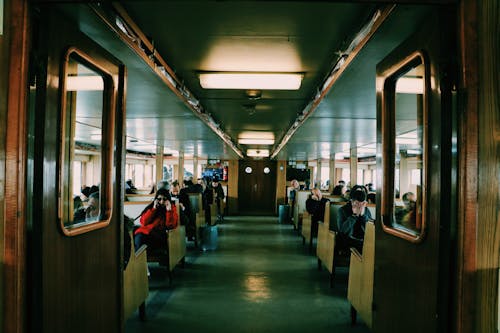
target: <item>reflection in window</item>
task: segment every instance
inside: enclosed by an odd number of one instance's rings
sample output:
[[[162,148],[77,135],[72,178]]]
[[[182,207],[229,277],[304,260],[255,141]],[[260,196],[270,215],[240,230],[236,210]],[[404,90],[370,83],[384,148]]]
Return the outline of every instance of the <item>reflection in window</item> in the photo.
[[[394,227],[401,227],[419,233],[422,226],[422,216],[421,211],[423,175],[422,171],[424,147],[424,78],[425,68],[420,58],[416,58],[397,79],[395,85],[394,123],[395,143],[394,167],[396,172],[394,179]]]
[[[66,227],[74,227],[79,223],[97,221],[104,219],[101,213],[101,206],[99,202],[99,196],[101,180],[102,154],[102,133],[104,90],[104,80],[102,75],[81,60],[78,54],[71,52],[66,67],[66,76],[65,81],[66,87],[63,111],[63,145],[62,164],[63,220]],[[92,168],[89,179],[85,179],[88,183],[82,183],[82,163],[77,160],[76,151],[86,156],[87,162]]]

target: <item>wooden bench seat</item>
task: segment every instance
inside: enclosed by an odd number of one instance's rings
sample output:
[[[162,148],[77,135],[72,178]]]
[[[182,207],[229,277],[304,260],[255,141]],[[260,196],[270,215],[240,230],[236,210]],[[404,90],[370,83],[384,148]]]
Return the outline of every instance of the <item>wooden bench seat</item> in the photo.
[[[145,302],[148,296],[149,290],[149,285],[147,273],[147,256],[146,245],[144,245],[137,251],[134,250],[133,240],[130,242],[130,257],[127,265],[123,273],[124,303],[124,316],[125,320],[129,318],[137,308],[139,311],[139,316],[141,320],[145,320],[145,309],[146,307]],[[133,239],[132,231],[130,232],[131,241]]]
[[[147,262],[156,262],[166,267],[168,271],[169,282],[171,285],[173,278],[172,272],[179,262],[184,267],[186,251],[186,237],[185,226],[178,225],[176,228],[167,231],[167,243],[164,248],[151,251],[152,250],[147,250]]]
[[[361,254],[355,249],[351,247],[351,255],[349,272],[348,293],[347,297],[351,305],[351,321],[353,325],[356,321],[357,313],[371,330],[373,313],[372,311],[373,293],[374,270],[375,250],[375,225],[372,221],[366,223],[365,234],[363,245],[363,253]]]
[[[195,245],[197,248],[200,241],[200,228],[206,224],[202,201],[202,193],[188,193],[191,204],[192,213],[195,218]]]
[[[312,224],[311,216],[306,210],[302,215],[302,224],[301,233],[303,240],[303,245],[307,245],[310,252],[312,252],[313,245]]]
[[[322,265],[324,265],[330,274],[330,285],[332,288],[334,283],[335,267],[338,266],[348,266],[349,258],[349,253],[337,253],[336,257],[335,248],[336,233],[337,225],[337,213],[339,208],[343,206],[346,202],[326,202],[325,209],[324,221],[318,223],[318,234],[316,254],[318,258],[318,269],[321,269]]]

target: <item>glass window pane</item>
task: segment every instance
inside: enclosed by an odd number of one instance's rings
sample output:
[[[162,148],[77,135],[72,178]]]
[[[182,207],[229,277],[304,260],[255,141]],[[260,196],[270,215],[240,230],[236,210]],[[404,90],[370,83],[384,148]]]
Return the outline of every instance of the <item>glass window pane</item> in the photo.
[[[112,153],[110,149],[104,150],[103,138],[106,134],[103,130],[104,119],[108,111],[108,117],[111,110],[104,110],[112,104],[108,99],[113,95],[105,93],[112,89],[112,81],[107,73],[101,71],[98,67],[93,65],[89,59],[78,51],[73,50],[67,56],[64,71],[64,92],[62,96],[61,125],[62,145],[60,163],[60,184],[61,198],[59,202],[60,214],[65,234],[72,235],[91,230],[91,228],[78,228],[97,222],[109,222],[109,201],[105,206],[101,200],[103,187],[104,160],[108,160]],[[110,180],[105,180],[104,185],[106,189]],[[113,125],[107,125],[107,130]]]

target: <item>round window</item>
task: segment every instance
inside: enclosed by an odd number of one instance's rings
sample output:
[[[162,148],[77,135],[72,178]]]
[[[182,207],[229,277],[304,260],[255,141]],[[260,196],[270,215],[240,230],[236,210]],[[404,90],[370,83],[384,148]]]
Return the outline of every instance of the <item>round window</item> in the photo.
[[[270,168],[269,167],[265,167],[263,171],[264,171],[265,175],[266,174],[270,173]]]
[[[251,167],[249,167],[249,166],[245,168],[245,172],[248,174],[252,173],[252,171],[253,171]]]

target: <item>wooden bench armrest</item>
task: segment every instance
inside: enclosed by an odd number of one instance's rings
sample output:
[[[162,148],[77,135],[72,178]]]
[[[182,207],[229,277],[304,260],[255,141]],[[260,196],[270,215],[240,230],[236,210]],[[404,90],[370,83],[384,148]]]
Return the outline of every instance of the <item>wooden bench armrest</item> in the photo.
[[[353,257],[360,261],[362,261],[363,258],[362,257],[361,253],[355,248],[351,247],[350,249],[351,253],[351,258],[353,258]]]
[[[146,252],[147,246],[148,245],[144,244],[135,252],[135,256],[138,257],[144,252],[145,254]]]

